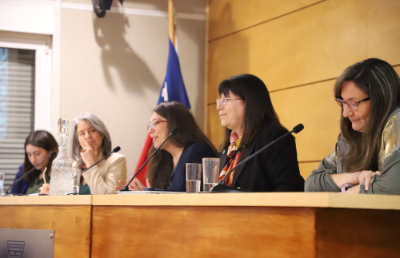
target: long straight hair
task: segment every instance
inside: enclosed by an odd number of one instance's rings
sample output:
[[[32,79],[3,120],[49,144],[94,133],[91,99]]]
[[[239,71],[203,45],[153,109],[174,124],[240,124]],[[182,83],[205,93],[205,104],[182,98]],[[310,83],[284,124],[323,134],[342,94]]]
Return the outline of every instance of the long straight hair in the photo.
[[[229,78],[221,82],[218,89],[220,95],[228,96],[230,92],[241,98],[245,104],[244,119],[244,123],[242,126],[243,133],[241,142],[239,148],[243,147],[256,137],[261,130],[268,124],[274,124],[283,127],[280,122],[272,104],[268,89],[261,79],[251,74],[241,74]],[[220,153],[230,145],[230,140],[231,129],[226,128],[224,139],[219,148]]]
[[[58,154],[58,143],[50,133],[46,131],[42,130],[38,130],[29,134],[25,141],[24,148],[25,154],[23,168],[24,179],[28,181],[37,177],[38,177],[41,172],[40,170],[33,171],[30,175],[26,176],[25,174],[34,167],[29,160],[26,150],[27,145],[32,145],[37,147],[42,148],[49,152],[50,151],[56,151]],[[47,174],[50,175],[51,171],[52,162],[55,157],[49,159],[47,166]]]
[[[379,167],[379,152],[381,144],[381,138],[387,118],[396,108],[400,106],[400,81],[399,77],[390,64],[382,60],[375,58],[370,58],[349,67],[342,73],[335,83],[334,92],[335,98],[342,98],[341,94],[344,84],[348,82],[352,82],[370,97],[370,110],[365,127],[365,132],[363,133],[353,130],[351,121],[347,118],[343,117],[343,111],[341,115],[340,124],[342,137],[349,147],[348,153],[341,155],[344,167],[346,171],[351,172],[366,170],[378,171]]]
[[[197,124],[193,116],[187,108],[180,103],[174,101],[172,102],[167,102],[159,104],[153,111],[167,120],[168,129],[170,133],[176,126],[180,130],[168,140],[174,145],[178,147],[186,147],[198,142],[203,142],[210,146],[216,155],[216,150],[212,143],[204,134]],[[154,156],[149,163],[149,167],[147,177],[149,180],[152,187],[161,188],[167,188],[169,184],[169,180],[173,170],[173,159],[171,154],[165,150],[161,149]],[[149,151],[149,155],[154,152],[155,149],[153,145]]]

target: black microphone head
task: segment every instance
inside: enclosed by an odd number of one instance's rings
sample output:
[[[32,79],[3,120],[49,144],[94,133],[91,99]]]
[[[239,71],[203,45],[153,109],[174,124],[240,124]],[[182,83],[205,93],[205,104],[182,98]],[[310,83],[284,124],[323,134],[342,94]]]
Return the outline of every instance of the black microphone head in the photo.
[[[299,124],[293,128],[293,132],[297,134],[298,133],[304,129],[304,128],[303,124]]]
[[[55,151],[54,151],[50,153],[49,158],[55,158],[57,156],[57,152]]]
[[[175,127],[171,132],[172,136],[173,135],[179,132],[179,131],[178,127]]]
[[[114,148],[113,151],[115,153],[120,151],[122,149],[118,146]]]

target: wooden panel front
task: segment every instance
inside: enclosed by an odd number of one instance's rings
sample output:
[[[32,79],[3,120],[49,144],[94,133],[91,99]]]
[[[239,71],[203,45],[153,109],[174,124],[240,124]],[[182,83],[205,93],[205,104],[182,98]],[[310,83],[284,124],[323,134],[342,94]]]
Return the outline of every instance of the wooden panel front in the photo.
[[[237,31],[275,18],[305,7],[305,6],[321,2],[321,0],[304,0],[300,1],[296,0],[286,0],[283,5],[281,0],[249,0],[245,1],[241,0],[208,0],[209,8],[208,24],[209,28],[209,39],[211,40]]]
[[[279,208],[257,207],[150,207],[134,207],[130,206],[116,207],[93,206],[93,222],[92,257],[119,257],[123,254],[133,255],[139,257],[241,257],[314,257],[315,253],[314,236],[314,208]]]
[[[317,242],[316,257],[327,258],[364,257],[400,257],[400,247],[399,243],[400,235],[400,211],[386,210],[343,209],[316,209],[316,226]]]
[[[90,257],[90,244],[91,240],[90,236],[91,226],[91,205],[86,206],[0,206],[0,227],[3,228],[30,229],[55,230],[54,243],[54,258],[72,257],[81,258]]]

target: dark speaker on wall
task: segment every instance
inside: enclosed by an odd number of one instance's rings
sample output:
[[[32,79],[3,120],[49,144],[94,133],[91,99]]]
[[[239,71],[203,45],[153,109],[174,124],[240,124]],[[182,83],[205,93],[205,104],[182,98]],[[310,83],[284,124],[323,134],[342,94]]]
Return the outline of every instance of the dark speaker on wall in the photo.
[[[113,0],[92,0],[94,11],[99,18],[101,18],[105,16],[106,12],[106,10],[110,10]],[[120,3],[123,4],[123,0],[119,0]]]

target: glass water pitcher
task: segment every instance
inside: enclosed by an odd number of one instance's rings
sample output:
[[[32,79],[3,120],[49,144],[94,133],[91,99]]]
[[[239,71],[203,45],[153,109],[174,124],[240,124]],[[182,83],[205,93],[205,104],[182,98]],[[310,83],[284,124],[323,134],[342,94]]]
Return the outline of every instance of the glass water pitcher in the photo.
[[[72,163],[67,154],[68,127],[68,120],[65,118],[60,118],[58,122],[60,142],[59,145],[59,151],[57,157],[53,160],[51,172],[50,190],[49,195],[65,195],[73,192],[73,178]]]

